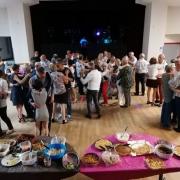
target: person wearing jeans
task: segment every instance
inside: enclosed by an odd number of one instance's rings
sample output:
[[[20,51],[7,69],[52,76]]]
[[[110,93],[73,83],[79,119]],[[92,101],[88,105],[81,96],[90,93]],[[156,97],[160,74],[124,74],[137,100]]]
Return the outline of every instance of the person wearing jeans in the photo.
[[[1,69],[0,71],[0,118],[5,122],[8,127],[8,132],[7,130],[6,134],[10,134],[14,132],[14,129],[12,124],[8,116],[7,115],[7,103],[6,101],[8,93],[8,85],[7,81],[2,78],[3,77],[3,73]],[[1,123],[0,125],[0,136],[3,135],[3,134],[1,127]]]
[[[84,79],[83,77],[83,73],[81,73],[81,82],[84,84],[88,84],[87,89],[87,108],[88,112],[86,117],[91,119],[91,108],[92,102],[93,100],[96,109],[97,117],[98,118],[102,117],[101,116],[100,113],[100,109],[98,99],[98,93],[100,88],[101,80],[101,72],[96,69],[95,68],[95,64],[92,62],[90,62],[89,65],[90,71]]]

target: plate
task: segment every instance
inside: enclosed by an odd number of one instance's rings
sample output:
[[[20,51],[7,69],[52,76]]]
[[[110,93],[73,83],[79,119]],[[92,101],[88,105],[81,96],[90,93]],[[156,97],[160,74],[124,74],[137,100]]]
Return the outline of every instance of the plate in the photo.
[[[116,153],[117,153],[121,156],[126,156],[130,155],[132,151],[131,147],[122,145],[120,144],[119,144],[115,146],[115,149]]]
[[[12,139],[0,139],[0,144],[9,144],[10,146],[14,146],[16,144],[16,140]]]
[[[138,156],[143,155],[150,154],[154,152],[154,147],[147,141],[143,141],[139,140],[141,141],[136,141],[133,143],[129,145],[132,149],[131,155],[134,156]]]
[[[21,161],[20,157],[14,156],[12,154],[8,154],[10,155],[4,157],[1,161],[1,163],[3,166],[10,167],[14,166],[20,163]]]
[[[111,141],[104,139],[100,139],[96,141],[94,145],[95,145],[95,149],[96,148],[99,150],[108,150],[109,148],[113,148],[113,145]]]
[[[154,170],[158,169],[162,169],[165,168],[165,164],[163,160],[157,157],[152,155],[153,156],[149,156],[145,157],[145,162],[148,167],[149,168]]]
[[[180,157],[180,145],[176,146],[174,148],[174,154],[179,157]]]
[[[97,166],[100,162],[100,158],[97,154],[93,153],[88,153],[84,155],[81,160],[83,164],[83,165],[88,166]]]

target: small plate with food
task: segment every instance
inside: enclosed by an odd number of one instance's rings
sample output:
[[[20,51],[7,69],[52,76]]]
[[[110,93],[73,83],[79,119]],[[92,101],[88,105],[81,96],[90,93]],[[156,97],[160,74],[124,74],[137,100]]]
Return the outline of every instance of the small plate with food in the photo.
[[[121,156],[126,156],[131,155],[132,150],[131,147],[127,146],[128,145],[117,144],[115,147],[115,152]]]
[[[173,155],[173,150],[172,146],[170,146],[166,144],[159,144],[155,146],[155,154],[159,157],[163,159],[168,159],[172,157]]]
[[[174,148],[174,154],[178,157],[180,157],[180,145],[176,146]]]
[[[100,164],[100,157],[95,153],[88,153],[84,155],[81,159],[82,164],[86,166],[96,166]]]
[[[155,170],[160,169],[164,169],[165,167],[165,162],[161,159],[158,157],[154,155],[149,155],[151,156],[146,156],[145,158],[145,162],[148,168]]]
[[[112,142],[106,139],[101,139],[97,140],[94,144],[95,148],[99,150],[105,151],[109,149],[112,149],[113,147],[113,146]]]
[[[106,166],[111,166],[116,164],[120,162],[120,158],[118,154],[115,152],[108,151],[104,151],[101,156],[102,159]]]
[[[130,137],[130,134],[126,132],[119,132],[121,133],[116,133],[116,135],[115,135],[117,140],[121,143],[127,143]]]
[[[12,146],[16,145],[16,140],[12,139],[0,139],[0,145],[3,144],[10,144],[8,145]]]
[[[20,157],[19,156],[15,156],[11,154],[10,154],[6,156],[1,160],[1,162],[2,166],[11,167],[16,165],[20,163],[21,161]]]
[[[143,155],[152,154],[154,152],[154,148],[153,145],[152,145],[147,141],[141,140],[137,140],[139,141],[136,141],[132,143],[131,142],[129,146],[130,146],[132,150],[131,155],[134,156],[139,156]]]

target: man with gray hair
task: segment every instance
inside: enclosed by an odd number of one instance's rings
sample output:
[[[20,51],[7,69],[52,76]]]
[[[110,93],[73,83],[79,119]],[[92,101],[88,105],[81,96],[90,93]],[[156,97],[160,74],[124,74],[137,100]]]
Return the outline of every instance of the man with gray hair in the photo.
[[[133,84],[133,78],[132,76],[133,72],[132,67],[128,64],[129,62],[129,60],[127,56],[124,56],[122,59],[122,65],[124,66],[123,69],[121,69],[119,73],[117,78],[119,81],[119,85],[122,86],[123,91],[125,99],[125,105],[121,106],[122,108],[126,108],[130,106],[131,104],[131,96],[130,91]]]

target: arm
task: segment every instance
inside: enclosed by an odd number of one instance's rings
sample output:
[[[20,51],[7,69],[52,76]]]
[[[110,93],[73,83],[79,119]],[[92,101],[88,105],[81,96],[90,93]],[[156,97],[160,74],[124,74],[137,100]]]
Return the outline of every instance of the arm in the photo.
[[[21,81],[16,74],[13,79],[13,80],[17,81],[18,84],[23,84],[30,76],[28,73]]]
[[[83,78],[81,77],[80,81],[81,79],[82,84],[84,84],[84,85],[88,83],[91,79],[90,73],[88,73],[86,77],[87,78]]]
[[[8,94],[8,86],[7,81],[3,81],[2,87],[2,91],[0,92],[0,96],[4,98],[7,98]]]

